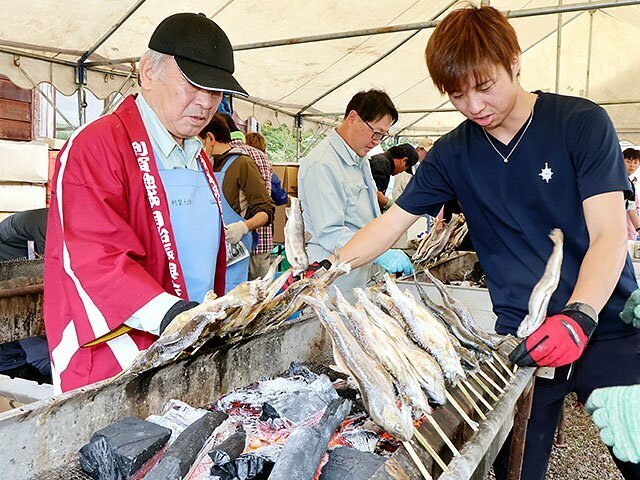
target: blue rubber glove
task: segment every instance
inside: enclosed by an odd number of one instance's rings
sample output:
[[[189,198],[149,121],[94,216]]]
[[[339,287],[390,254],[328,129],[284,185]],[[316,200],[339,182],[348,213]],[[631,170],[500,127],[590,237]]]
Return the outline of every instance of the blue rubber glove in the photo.
[[[404,275],[410,275],[414,273],[414,268],[408,256],[402,251],[398,249],[389,249],[373,261],[390,274],[401,273]]]
[[[636,289],[629,297],[626,302],[623,310],[620,314],[620,318],[626,323],[632,325],[637,328],[640,328],[640,289]]]
[[[615,456],[620,460],[624,462],[640,463],[640,414],[640,385],[601,388],[594,390],[589,397],[585,406],[586,411],[591,414],[594,422],[599,428],[601,437],[604,443],[611,447]]]

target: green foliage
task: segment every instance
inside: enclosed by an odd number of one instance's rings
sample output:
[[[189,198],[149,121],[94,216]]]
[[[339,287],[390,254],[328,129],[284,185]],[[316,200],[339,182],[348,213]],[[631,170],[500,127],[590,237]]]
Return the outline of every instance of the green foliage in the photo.
[[[269,160],[273,163],[296,162],[296,144],[295,133],[290,130],[287,125],[283,124],[275,128],[270,122],[266,122],[262,126],[261,133],[266,137]],[[301,145],[300,147],[302,157],[323,139],[325,135],[317,135],[311,130],[307,130],[302,133]]]

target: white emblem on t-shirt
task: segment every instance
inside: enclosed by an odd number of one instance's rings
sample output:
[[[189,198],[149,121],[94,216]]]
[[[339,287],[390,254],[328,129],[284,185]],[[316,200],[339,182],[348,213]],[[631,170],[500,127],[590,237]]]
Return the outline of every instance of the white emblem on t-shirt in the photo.
[[[547,183],[552,179],[553,173],[552,169],[549,167],[547,162],[545,162],[545,166],[538,175]]]

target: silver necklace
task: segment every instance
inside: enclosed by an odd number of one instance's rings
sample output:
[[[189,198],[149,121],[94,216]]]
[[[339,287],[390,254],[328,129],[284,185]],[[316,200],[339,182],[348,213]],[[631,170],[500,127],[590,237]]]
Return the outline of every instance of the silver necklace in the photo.
[[[485,136],[490,144],[499,156],[503,159],[504,163],[508,163],[509,159],[515,150],[526,133],[533,119],[533,114],[534,112],[532,108],[531,114],[525,127],[517,141],[514,146],[509,153],[505,156],[499,151],[490,138],[484,127],[482,127],[483,133],[484,131]]]

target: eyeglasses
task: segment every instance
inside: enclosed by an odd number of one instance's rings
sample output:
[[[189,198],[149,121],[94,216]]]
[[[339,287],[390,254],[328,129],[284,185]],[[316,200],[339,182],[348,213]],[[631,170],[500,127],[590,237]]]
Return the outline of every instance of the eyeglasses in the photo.
[[[365,124],[372,132],[371,138],[373,141],[377,141],[381,142],[390,137],[389,133],[386,133],[380,132],[376,130],[365,120],[358,114],[358,115]]]

